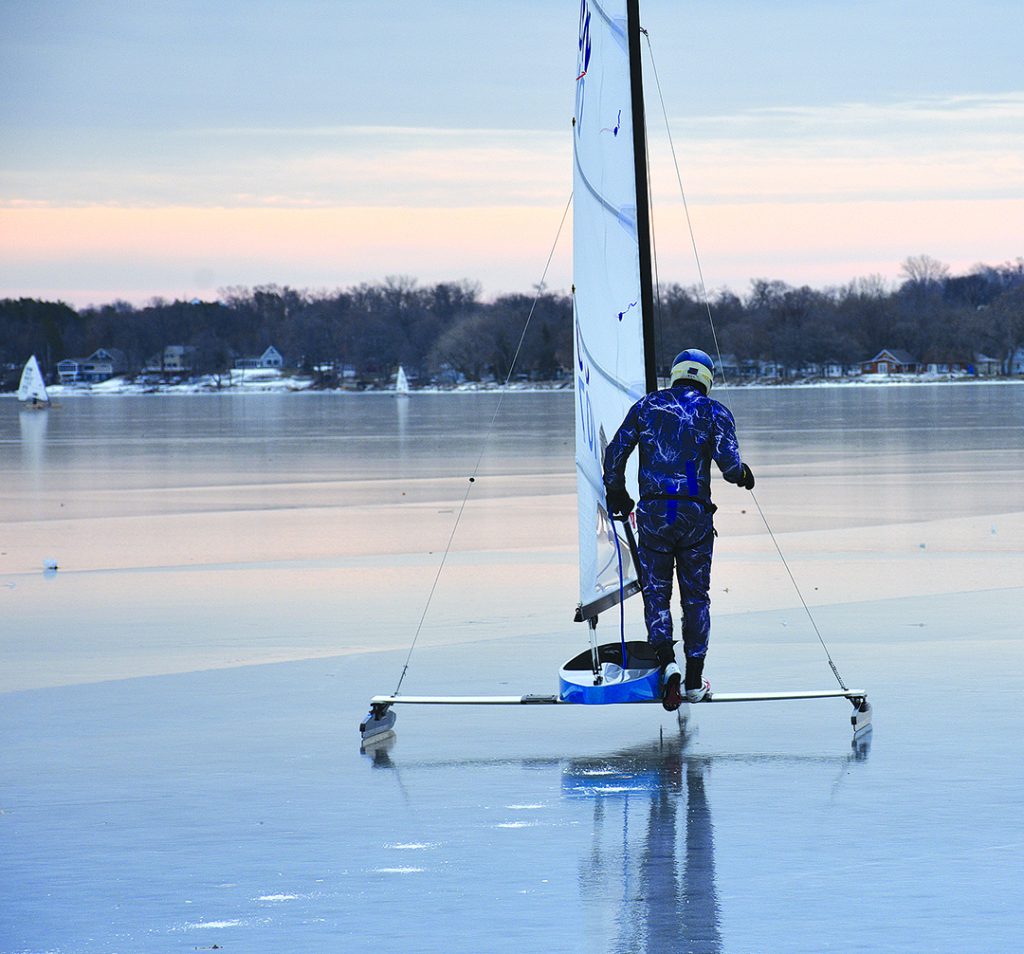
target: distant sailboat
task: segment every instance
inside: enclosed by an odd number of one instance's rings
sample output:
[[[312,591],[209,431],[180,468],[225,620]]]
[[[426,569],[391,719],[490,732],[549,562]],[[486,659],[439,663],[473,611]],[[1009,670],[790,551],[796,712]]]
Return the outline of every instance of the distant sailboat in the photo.
[[[395,394],[401,396],[405,396],[409,395],[410,391],[409,383],[403,367],[399,365],[396,377]]]
[[[17,394],[18,400],[22,402],[27,409],[44,409],[50,407],[50,401],[45,384],[36,356],[32,355],[27,362],[23,370]]]

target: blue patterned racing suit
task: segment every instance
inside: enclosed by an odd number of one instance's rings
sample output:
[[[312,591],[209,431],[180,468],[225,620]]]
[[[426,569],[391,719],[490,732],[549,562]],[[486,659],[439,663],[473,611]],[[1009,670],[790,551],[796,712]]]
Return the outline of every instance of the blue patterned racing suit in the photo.
[[[702,658],[707,652],[710,629],[709,590],[714,534],[710,485],[710,464],[713,459],[728,480],[738,482],[743,470],[732,414],[724,405],[708,397],[687,381],[646,395],[635,403],[606,449],[604,460],[605,490],[620,494],[625,493],[625,465],[630,454],[639,443],[639,479],[640,501],[636,511],[640,573],[649,641],[654,645],[672,645],[671,595],[673,566],[678,579],[683,615],[682,626],[684,650],[687,658]]]

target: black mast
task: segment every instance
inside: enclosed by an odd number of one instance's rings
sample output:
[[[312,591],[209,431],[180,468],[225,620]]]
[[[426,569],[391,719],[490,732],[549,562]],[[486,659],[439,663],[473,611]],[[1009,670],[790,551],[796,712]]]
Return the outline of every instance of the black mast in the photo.
[[[639,8],[639,0],[626,0],[632,108],[632,120],[636,189],[637,235],[639,254],[641,313],[644,343],[646,388],[648,392],[658,389],[654,334],[654,305],[649,207],[649,192],[647,170],[646,129],[641,64],[641,38]]]

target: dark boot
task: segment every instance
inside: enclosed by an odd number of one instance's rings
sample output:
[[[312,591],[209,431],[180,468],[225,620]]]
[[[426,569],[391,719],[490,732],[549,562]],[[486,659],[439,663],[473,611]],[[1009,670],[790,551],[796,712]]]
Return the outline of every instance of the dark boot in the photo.
[[[686,662],[685,684],[686,690],[696,689],[700,688],[702,684],[702,680],[704,664],[704,656],[699,657],[687,657]]]
[[[667,640],[652,644],[655,649],[658,664],[663,671],[667,665],[675,662],[674,642]]]
[[[686,675],[685,679],[686,701],[690,703],[696,703],[704,700],[710,692],[710,683],[703,677],[704,657],[688,657],[686,661]]]
[[[662,701],[664,709],[668,711],[674,711],[678,709],[683,700],[682,683],[682,673],[675,660],[674,651],[672,643],[668,642],[657,645],[658,660],[662,670]]]

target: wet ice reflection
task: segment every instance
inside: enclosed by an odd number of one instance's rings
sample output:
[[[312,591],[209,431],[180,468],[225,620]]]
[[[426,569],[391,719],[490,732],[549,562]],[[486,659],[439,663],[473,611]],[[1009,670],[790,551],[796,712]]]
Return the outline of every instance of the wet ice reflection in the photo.
[[[596,933],[609,939],[606,949],[617,952],[693,951],[702,954],[719,954],[722,950],[718,893],[715,875],[713,822],[704,783],[710,760],[686,756],[685,749],[645,746],[604,759],[575,761],[563,772],[563,788],[569,798],[586,798],[593,802],[593,851],[580,863],[580,883],[586,910],[588,898],[598,918],[605,898],[618,896],[619,908],[610,922],[597,927]]]
[[[683,712],[676,726],[663,726],[656,738],[609,752],[572,758],[454,758],[437,762],[415,756],[402,760],[393,737],[367,745],[362,752],[374,770],[386,772],[401,788],[403,801],[412,808],[427,778],[447,777],[459,787],[467,826],[488,813],[488,793],[529,782],[533,789],[553,793],[549,801],[506,805],[507,810],[532,816],[496,822],[496,830],[539,830],[519,850],[538,867],[537,887],[519,890],[526,896],[544,891],[565,913],[557,933],[544,945],[553,950],[603,952],[610,954],[662,954],[669,951],[709,954],[748,949],[734,936],[729,944],[723,929],[722,885],[717,863],[713,776],[726,775],[729,804],[723,807],[726,849],[725,884],[732,885],[745,874],[735,868],[735,781],[745,779],[756,788],[746,792],[745,811],[757,811],[756,785],[781,772],[812,783],[800,802],[800,811],[834,813],[842,785],[859,786],[864,780],[848,777],[870,758],[871,733],[866,733],[837,754],[717,753],[698,744],[698,732]],[[815,937],[791,928],[787,950],[817,950]],[[483,927],[479,938],[488,950],[513,950],[512,938],[499,940]],[[506,868],[510,887],[523,874],[503,851],[494,857],[499,869]],[[728,910],[733,927],[756,939],[759,933],[740,912]],[[526,902],[523,916],[537,918],[536,902]],[[764,856],[750,858],[749,865],[764,866]],[[761,936],[778,937],[773,927]],[[774,824],[767,815],[756,824]],[[836,861],[822,858],[825,868]],[[780,882],[787,877],[780,864]]]

